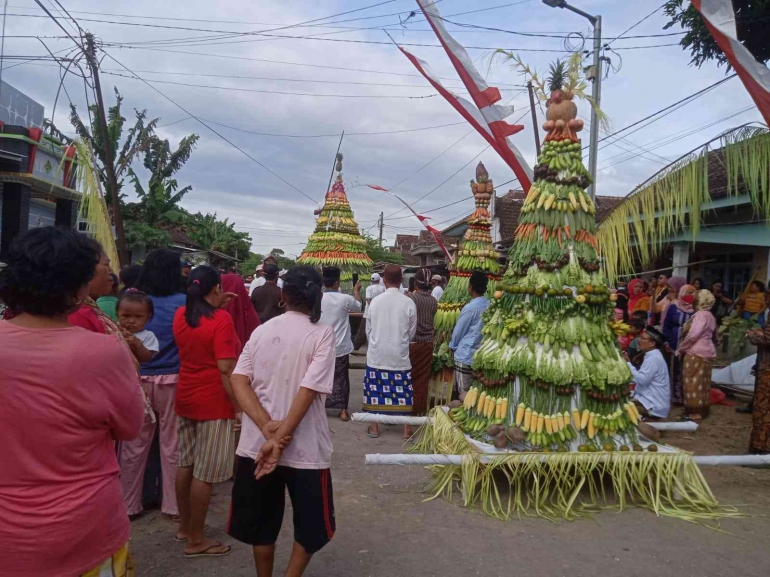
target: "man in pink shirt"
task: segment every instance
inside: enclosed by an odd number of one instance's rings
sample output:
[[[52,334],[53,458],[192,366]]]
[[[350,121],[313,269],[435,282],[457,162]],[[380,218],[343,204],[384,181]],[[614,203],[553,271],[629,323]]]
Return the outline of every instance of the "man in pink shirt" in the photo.
[[[88,286],[103,250],[98,243],[74,231],[48,227],[31,230],[14,242],[0,276],[0,296],[17,314],[11,321],[0,321],[0,437],[4,446],[0,454],[0,574],[4,577],[57,577],[79,575],[95,569],[112,576],[131,563],[128,551],[129,523],[123,501],[114,441],[136,438],[143,421],[143,405],[139,379],[128,349],[115,337],[68,325],[67,316],[88,294]]]
[[[321,313],[322,281],[320,274],[313,268],[301,266],[288,270],[282,290],[282,299],[286,304],[286,313],[256,328],[246,346],[230,379],[234,394],[244,413],[242,433],[236,454],[238,458],[231,510],[229,534],[236,539],[253,546],[257,573],[260,577],[272,575],[276,541],[282,524],[286,488],[292,500],[295,542],[286,576],[293,577],[302,575],[312,556],[330,541],[336,529],[330,472],[332,445],[325,409],[325,397],[332,392],[335,362],[335,337],[331,327],[318,323]]]

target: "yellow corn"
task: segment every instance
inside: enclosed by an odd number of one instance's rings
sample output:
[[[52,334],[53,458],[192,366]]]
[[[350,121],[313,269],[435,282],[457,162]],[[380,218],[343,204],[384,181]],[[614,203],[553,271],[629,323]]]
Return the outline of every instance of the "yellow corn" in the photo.
[[[530,430],[531,424],[532,415],[532,411],[531,408],[526,408],[524,412],[523,423],[525,429]],[[521,407],[523,405],[520,405],[520,409]],[[518,420],[518,415],[517,417],[517,422]]]
[[[554,432],[553,427],[552,417],[549,415],[544,418],[545,429],[548,434],[552,434]]]
[[[545,416],[542,414],[538,414],[537,423],[537,433],[542,433],[544,428],[545,420]]]
[[[593,424],[593,420],[589,419],[587,427],[587,432],[589,439],[593,439],[595,435],[595,429]]]
[[[508,419],[509,407],[509,399],[507,398],[503,398],[501,404],[501,411],[500,418],[506,419],[507,420]]]
[[[483,414],[484,412],[485,403],[486,397],[486,392],[482,392],[478,400],[478,402],[476,406],[476,409],[479,414]]]
[[[577,409],[573,409],[572,412],[572,420],[574,425],[577,430],[581,429],[580,423],[581,425],[581,418],[580,411]]]
[[[581,419],[580,424],[580,430],[584,430],[586,427],[590,419],[590,414],[588,410],[589,409],[584,409]]]

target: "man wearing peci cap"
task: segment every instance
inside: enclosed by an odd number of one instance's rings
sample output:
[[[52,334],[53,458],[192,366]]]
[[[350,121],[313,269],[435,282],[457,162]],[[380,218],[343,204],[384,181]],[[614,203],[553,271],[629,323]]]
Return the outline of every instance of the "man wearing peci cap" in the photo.
[[[370,286],[366,290],[365,295],[367,307],[370,305],[372,300],[377,296],[385,292],[386,288],[381,282],[381,276],[377,273],[373,273],[371,276],[371,282]]]
[[[443,277],[439,275],[433,275],[430,280],[431,280],[431,285],[433,288],[431,294],[436,301],[440,300],[442,296],[444,291],[443,286]]]
[[[354,349],[351,334],[349,313],[357,313],[361,311],[360,296],[361,283],[356,283],[353,296],[339,292],[341,272],[338,267],[323,267],[322,272],[324,288],[324,292],[321,304],[321,316],[319,322],[333,328],[335,339],[335,363],[333,387],[333,391],[326,399],[325,409],[340,409],[339,419],[343,421],[349,421],[348,408],[350,391],[349,368],[349,356]]]
[[[256,266],[256,276],[250,286],[249,294],[251,295],[255,288],[262,286],[266,283],[265,273],[264,270],[266,266],[271,265],[275,266],[277,269],[277,260],[273,255],[269,255],[263,259],[263,264]],[[277,276],[277,284],[278,288],[283,288],[283,280]]]

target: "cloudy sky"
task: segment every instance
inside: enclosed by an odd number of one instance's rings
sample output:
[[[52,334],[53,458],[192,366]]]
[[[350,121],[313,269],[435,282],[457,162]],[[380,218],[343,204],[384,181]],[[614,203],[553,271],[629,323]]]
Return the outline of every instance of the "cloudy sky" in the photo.
[[[417,7],[413,0],[356,0],[230,1],[186,0],[107,2],[100,0],[60,0],[73,17],[104,44],[103,85],[109,103],[113,85],[123,94],[125,111],[146,108],[151,117],[161,117],[159,134],[175,142],[193,131],[201,135],[199,146],[177,179],[194,187],[182,204],[191,211],[216,212],[252,235],[255,252],[281,246],[291,256],[299,253],[314,224],[313,211],[323,199],[340,133],[344,130],[344,176],[358,224],[375,234],[379,212],[385,212],[385,239],[420,230],[415,218],[406,218],[397,200],[362,186],[370,183],[392,188],[412,202],[434,190],[415,206],[441,229],[472,211],[471,201],[433,210],[467,197],[476,162],[482,159],[497,184],[514,179],[512,172],[446,102],[427,83],[391,43],[383,28],[399,43],[429,45],[406,48],[427,62],[458,95],[466,93],[423,18],[409,13]],[[522,79],[505,63],[488,61],[493,47],[511,48],[539,70],[566,53],[564,35],[577,32],[590,37],[589,22],[572,13],[547,7],[538,0],[440,0],[441,15],[455,23],[446,26],[465,47],[488,77],[517,108],[510,121],[521,119],[526,129],[513,138],[530,163],[534,164],[534,141],[526,94],[521,92]],[[675,44],[681,36],[661,36],[665,19],[659,10],[610,46],[613,69],[603,83],[602,106],[616,131],[725,77],[713,62],[698,69],[689,65],[690,56]],[[598,195],[623,196],[665,164],[730,127],[761,119],[738,79],[733,79],[670,115],[599,150]],[[40,35],[51,51],[64,53],[74,45],[32,0],[9,0],[4,55],[38,55],[46,53],[39,39],[12,37]],[[2,78],[44,105],[50,119],[60,76],[56,64],[40,62],[17,66],[8,61]],[[583,10],[603,16],[604,38],[615,38],[656,9],[662,0],[574,0]],[[75,76],[64,79],[70,97],[81,109],[85,107],[84,83]],[[61,94],[53,121],[68,132],[66,95]],[[558,37],[526,36],[459,25],[472,25]],[[182,108],[210,123],[230,144],[190,117]],[[287,185],[235,148],[234,144],[292,185]],[[53,12],[69,31],[75,28],[60,12]],[[149,82],[159,92],[127,73],[126,68]],[[574,34],[567,42],[579,48],[581,39]],[[41,0],[53,11],[54,0]],[[590,115],[584,103],[580,115]]]

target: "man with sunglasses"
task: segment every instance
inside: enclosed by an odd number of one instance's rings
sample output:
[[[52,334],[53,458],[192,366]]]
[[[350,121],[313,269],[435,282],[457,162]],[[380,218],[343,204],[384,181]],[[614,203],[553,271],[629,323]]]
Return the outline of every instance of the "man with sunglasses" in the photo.
[[[670,383],[668,366],[661,352],[665,342],[664,336],[653,327],[648,326],[639,337],[639,348],[644,354],[644,360],[640,368],[636,369],[632,364],[628,362],[636,387],[633,394],[633,400],[639,412],[643,417],[654,420],[667,417],[670,410]],[[630,360],[626,354],[626,361]]]

